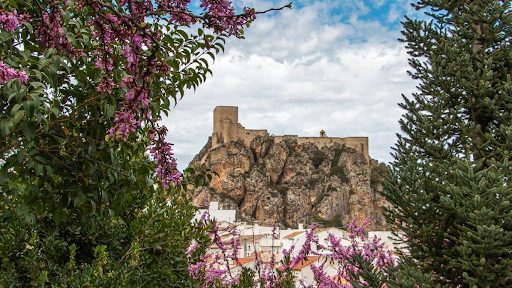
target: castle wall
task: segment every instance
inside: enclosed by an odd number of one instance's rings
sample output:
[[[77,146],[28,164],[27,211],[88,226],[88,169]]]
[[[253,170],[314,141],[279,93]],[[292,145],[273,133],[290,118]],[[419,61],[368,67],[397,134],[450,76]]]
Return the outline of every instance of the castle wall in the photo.
[[[238,121],[238,107],[232,106],[218,106],[214,109],[213,122],[212,148],[218,147],[225,143],[232,141],[243,140],[247,146],[250,144],[252,140],[258,136],[269,136],[267,130],[253,130],[245,129]],[[328,146],[329,147],[334,145],[334,143],[338,143],[347,147],[352,148],[364,155],[368,161],[370,161],[368,143],[368,137],[349,137],[345,138],[329,137],[299,137],[296,135],[285,135],[283,136],[274,136],[275,143],[279,143],[287,139],[294,139],[300,144],[309,143],[313,143],[318,147]]]
[[[252,130],[246,129],[238,123],[239,127],[238,126],[236,130],[236,135],[234,139],[234,140],[239,139],[243,140],[247,146],[250,144],[252,140],[258,136],[269,136],[267,130]]]
[[[368,137],[349,137],[345,138],[331,137],[299,137],[296,135],[285,135],[283,136],[274,136],[275,142],[278,143],[283,141],[287,139],[291,139],[295,140],[299,143],[297,144],[314,143],[318,148],[325,146],[329,147],[334,145],[334,143],[339,143],[340,145],[344,145],[349,148],[351,148],[361,153],[365,156],[368,161],[370,160],[369,153],[369,144]]]
[[[230,122],[234,124],[238,123],[238,107],[234,106],[218,106],[214,109],[213,118],[213,133],[222,133],[223,127],[225,124]]]
[[[236,128],[236,124],[241,126],[238,122],[238,107],[234,106],[218,106],[214,109],[213,118],[213,125],[212,144],[212,148],[215,148],[219,146],[236,138],[233,138],[237,135]]]

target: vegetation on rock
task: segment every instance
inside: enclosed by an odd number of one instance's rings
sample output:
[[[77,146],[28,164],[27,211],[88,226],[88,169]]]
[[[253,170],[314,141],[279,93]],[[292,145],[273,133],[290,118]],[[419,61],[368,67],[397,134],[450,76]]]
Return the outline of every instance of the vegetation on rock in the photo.
[[[311,159],[312,162],[314,167],[317,168],[324,162],[327,157],[326,156],[325,152],[324,152],[321,150],[318,149],[314,151],[313,154],[310,159]]]

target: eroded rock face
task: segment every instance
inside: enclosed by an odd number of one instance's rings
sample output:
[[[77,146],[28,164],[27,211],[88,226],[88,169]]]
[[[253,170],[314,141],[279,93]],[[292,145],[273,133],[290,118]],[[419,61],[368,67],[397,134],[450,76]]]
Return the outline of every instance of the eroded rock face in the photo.
[[[247,146],[242,142],[232,142],[208,151],[208,144],[189,165],[194,166],[202,162],[206,167],[218,173],[220,177],[214,177],[209,187],[210,193],[210,201],[220,201],[222,209],[236,209],[241,219],[247,221],[256,220],[265,225],[275,223],[295,227],[300,223],[322,222],[326,226],[338,226],[343,228],[355,218],[360,222],[369,217],[373,218],[367,229],[374,230],[385,230],[385,222],[382,212],[382,207],[387,204],[377,191],[383,189],[379,183],[375,184],[375,179],[381,180],[383,175],[374,175],[372,185],[370,185],[373,168],[378,165],[376,160],[367,161],[363,154],[337,144],[331,147],[317,147],[312,143],[300,144],[292,140],[276,143],[272,137],[257,137]],[[205,190],[194,192],[194,203],[204,202]]]

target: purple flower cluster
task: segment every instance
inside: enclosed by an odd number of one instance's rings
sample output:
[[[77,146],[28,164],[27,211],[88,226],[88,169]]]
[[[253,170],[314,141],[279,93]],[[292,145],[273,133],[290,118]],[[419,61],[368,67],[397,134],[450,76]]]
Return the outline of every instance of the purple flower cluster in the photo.
[[[85,53],[80,49],[75,49],[72,44],[65,35],[65,31],[62,26],[63,24],[63,13],[67,6],[67,1],[63,1],[47,0],[48,9],[43,12],[41,19],[31,19],[32,26],[37,27],[37,29],[35,33],[39,41],[42,48],[53,48],[61,54],[67,55],[71,57],[85,56]]]
[[[235,17],[235,10],[231,3],[227,1],[202,0],[200,7],[209,12],[205,14],[206,21],[208,28],[214,29],[215,33],[227,32],[230,35],[237,35],[240,33],[239,31],[243,25],[254,20],[256,15],[254,9],[244,8],[244,13],[242,17]]]
[[[25,71],[16,71],[12,68],[7,67],[0,59],[0,84],[3,84],[12,80],[13,79],[19,79],[19,81],[23,82],[27,82],[28,78],[28,77]]]
[[[15,9],[13,12],[7,12],[3,10],[0,10],[0,29],[4,30],[5,31],[13,33],[17,29],[20,24],[28,19],[28,16],[24,15],[19,15]]]
[[[73,59],[84,56],[88,59],[93,59],[93,63],[84,63],[89,67],[97,69],[100,76],[96,86],[97,94],[109,94],[125,88],[125,99],[115,113],[115,126],[108,131],[111,138],[118,141],[126,141],[130,134],[143,131],[144,127],[152,127],[152,139],[150,151],[158,167],[156,173],[161,180],[164,187],[168,189],[170,181],[179,185],[181,174],[176,168],[176,161],[172,152],[172,144],[165,142],[166,129],[158,126],[159,117],[150,117],[154,114],[149,104],[152,100],[152,82],[170,78],[171,69],[163,59],[174,52],[162,49],[162,29],[155,27],[164,23],[169,27],[194,24],[200,22],[203,27],[214,29],[214,33],[240,36],[242,26],[255,19],[256,11],[245,8],[243,14],[237,16],[230,0],[201,0],[202,14],[194,14],[189,8],[190,0],[141,0],[137,1],[117,0],[111,1],[89,0],[77,0],[72,8],[68,1],[48,0],[41,2],[40,17],[30,18],[17,12],[0,10],[0,29],[13,33],[20,28],[20,24],[27,20],[35,29],[35,35],[42,49],[52,48],[59,54]],[[85,8],[92,17],[84,24],[83,31],[90,32],[97,46],[87,50],[76,41],[68,37],[73,28],[67,27],[66,14],[76,15]],[[0,84],[17,78],[23,82],[27,82],[27,74],[22,71],[17,72],[0,61]],[[121,69],[128,75],[119,84],[114,75],[114,69]]]
[[[293,245],[289,250],[283,249],[284,260],[277,264],[273,253],[269,263],[265,263],[258,255],[256,250],[253,255],[255,256],[257,277],[254,281],[256,286],[263,283],[263,287],[281,287],[282,280],[290,276],[294,268],[311,256],[319,256],[320,263],[310,265],[314,275],[315,285],[308,284],[298,279],[302,287],[324,287],[347,288],[352,287],[349,283],[357,283],[361,286],[370,286],[362,275],[374,274],[373,278],[383,278],[378,287],[386,287],[385,279],[387,268],[395,267],[396,263],[390,252],[385,249],[381,239],[377,237],[368,242],[364,235],[364,229],[371,219],[366,219],[360,226],[356,226],[357,218],[349,226],[350,245],[343,247],[341,239],[329,233],[326,239],[326,245],[322,245],[315,232],[318,226],[314,223],[306,233],[305,241],[296,256],[290,257],[295,248]],[[210,235],[212,240],[212,252],[204,256],[201,262],[188,266],[191,277],[203,280],[204,287],[208,287],[218,279],[228,288],[239,282],[239,276],[231,270],[231,265],[239,261],[236,257],[240,245],[235,240],[239,235],[234,227],[230,227],[222,232],[216,225]],[[335,275],[326,272],[328,264],[334,263],[337,270]],[[272,239],[276,239],[276,226],[272,230]],[[197,246],[193,245],[188,249],[193,251]],[[229,241],[223,240],[230,237]]]
[[[157,177],[159,177],[162,183],[163,188],[167,190],[171,182],[178,186],[181,182],[181,178],[182,174],[177,169],[177,165],[176,160],[173,156],[172,148],[172,144],[165,141],[165,137],[167,133],[167,129],[164,125],[164,127],[159,127],[155,130],[150,130],[149,134],[152,140],[153,140],[153,144],[150,148],[150,152],[157,166],[156,173]]]
[[[125,101],[121,102],[122,106],[120,110],[115,112],[115,120],[116,125],[110,129],[109,136],[117,140],[125,141],[129,134],[135,132],[137,128],[141,126],[143,119],[136,119],[134,111],[146,110],[148,109],[149,101],[147,91],[140,86],[138,86],[131,89],[127,92]],[[154,135],[154,133],[150,133],[150,135]],[[152,140],[154,140],[153,136]]]
[[[226,228],[221,228],[215,223],[214,227],[209,234],[212,241],[213,250],[218,251],[217,253],[206,253],[198,263],[192,264],[188,267],[189,273],[192,278],[202,280],[202,287],[210,287],[218,281],[219,279],[223,285],[230,285],[238,282],[238,278],[233,273],[232,268],[235,265],[240,264],[237,254],[240,248],[240,242],[239,238],[240,234],[236,231],[236,226],[230,226]],[[190,255],[198,246],[194,243],[187,250],[187,254]],[[209,221],[209,216],[206,211],[201,220],[202,222]],[[230,237],[226,240],[222,240],[227,238],[228,234]]]

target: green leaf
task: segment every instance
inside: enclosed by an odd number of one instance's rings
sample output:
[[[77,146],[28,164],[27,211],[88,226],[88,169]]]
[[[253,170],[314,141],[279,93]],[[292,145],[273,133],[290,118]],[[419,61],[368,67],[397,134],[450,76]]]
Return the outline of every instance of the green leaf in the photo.
[[[26,224],[34,224],[36,220],[36,218],[34,214],[32,213],[28,213],[26,214],[25,214],[23,219]]]
[[[74,200],[74,207],[76,207],[82,205],[86,200],[86,196],[85,198],[84,194],[80,193]]]
[[[21,123],[21,129],[28,141],[32,141],[35,138],[36,134],[36,127],[34,123],[33,122],[29,122],[25,121]]]
[[[35,167],[34,165],[36,175],[39,176],[40,176],[43,170],[43,166],[41,164],[37,163],[35,163]]]
[[[13,128],[13,121],[11,120],[1,120],[0,123],[0,130],[2,133],[4,137],[6,137],[12,132]]]
[[[30,85],[37,89],[37,88],[41,88],[46,89],[46,84],[40,82],[34,81],[35,82],[30,82]]]
[[[59,116],[61,112],[57,107],[53,106],[51,109],[51,110],[54,114],[54,115],[58,117]]]
[[[14,116],[21,106],[20,104],[15,104],[11,110],[11,116]]]
[[[53,173],[53,168],[51,166],[47,165],[45,167],[47,171],[47,173],[49,176],[53,175],[54,171]]]
[[[34,114],[36,108],[36,104],[35,101],[25,101],[24,103],[23,101],[23,106],[28,118],[31,118]]]
[[[27,27],[27,29],[31,32],[33,32],[34,28],[33,30],[33,26],[28,22],[26,21],[22,23],[24,24],[23,25]]]
[[[189,37],[188,38],[188,33],[184,32],[186,31],[180,30],[178,28],[177,32],[186,40],[184,41],[188,41]]]
[[[19,112],[18,110],[14,116],[13,121],[13,125],[17,125],[22,118],[25,114],[25,111],[24,110],[20,110]]]
[[[146,188],[147,188],[153,185],[154,183],[154,181],[152,179],[148,178],[146,178]]]
[[[106,103],[104,108],[105,110],[105,114],[106,118],[111,118],[114,114],[115,110],[114,106],[107,104]]]
[[[58,225],[62,222],[65,222],[67,219],[67,214],[62,210],[56,210],[54,213],[54,220],[57,225]]]
[[[38,68],[41,69],[45,68],[51,61],[51,59],[46,58],[42,58],[41,60],[40,58],[38,65],[39,63]]]

